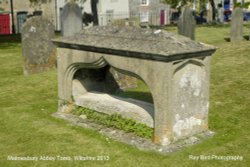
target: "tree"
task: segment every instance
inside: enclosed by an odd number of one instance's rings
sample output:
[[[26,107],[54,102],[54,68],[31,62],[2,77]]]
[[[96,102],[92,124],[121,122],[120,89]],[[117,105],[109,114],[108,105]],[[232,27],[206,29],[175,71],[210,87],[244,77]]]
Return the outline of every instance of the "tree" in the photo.
[[[96,25],[94,26],[98,25],[98,16],[97,5],[99,1],[100,0],[91,0],[91,7],[93,18],[93,25]]]
[[[190,5],[194,3],[197,0],[165,0],[166,3],[170,5],[171,5],[172,8],[179,8],[186,5]],[[203,3],[209,2],[211,4],[212,8],[213,16],[213,20],[215,20],[216,14],[216,7],[214,1],[215,0],[199,0],[197,1],[201,4],[205,4]]]
[[[171,7],[176,8],[181,7],[186,5],[190,5],[196,2],[197,1],[198,1],[199,4],[202,4],[208,1],[208,0],[165,0],[166,3],[171,5]]]
[[[214,21],[216,18],[216,7],[214,1],[215,0],[209,0],[209,4],[210,3],[212,7],[212,8],[213,17],[212,15]]]
[[[166,3],[170,5],[171,5],[172,8],[178,8],[182,6],[184,6],[192,2],[194,0],[165,0]]]

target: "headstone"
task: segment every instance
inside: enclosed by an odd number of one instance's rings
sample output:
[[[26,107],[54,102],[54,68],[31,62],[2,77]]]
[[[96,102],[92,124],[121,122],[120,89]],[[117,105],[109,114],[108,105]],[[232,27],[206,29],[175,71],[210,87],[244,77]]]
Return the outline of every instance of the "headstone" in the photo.
[[[219,7],[218,12],[218,21],[219,23],[223,23],[224,21],[224,9],[221,7]]]
[[[207,6],[207,22],[210,23],[213,21],[213,12],[212,7],[210,3],[208,3]]]
[[[178,33],[181,35],[191,38],[193,41],[195,38],[195,33],[196,21],[194,17],[193,12],[189,7],[184,7],[184,8],[180,17],[178,21]]]
[[[234,9],[232,16],[231,24],[230,41],[235,41],[244,39],[243,38],[243,13],[241,8],[238,8]]]
[[[53,24],[46,19],[41,16],[36,16],[27,20],[23,27],[22,32],[22,50],[24,69],[24,74],[27,75],[41,72],[46,71],[54,67],[56,63],[56,50],[54,45],[51,41],[55,34],[54,33],[54,28]]]
[[[68,2],[63,8],[61,15],[61,32],[63,36],[72,36],[77,33],[81,31],[82,29],[83,24],[82,21],[82,12],[80,8],[77,4],[73,2]]]

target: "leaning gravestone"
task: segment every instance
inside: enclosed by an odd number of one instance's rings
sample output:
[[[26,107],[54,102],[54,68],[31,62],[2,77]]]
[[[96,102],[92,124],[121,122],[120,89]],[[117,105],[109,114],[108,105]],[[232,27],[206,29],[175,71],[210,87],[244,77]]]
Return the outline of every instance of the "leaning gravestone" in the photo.
[[[24,69],[24,74],[27,75],[41,72],[46,71],[54,67],[56,63],[56,54],[55,52],[56,50],[53,43],[51,41],[55,34],[54,33],[54,28],[53,24],[41,16],[36,16],[29,19],[28,20],[24,25],[22,31],[22,50]]]
[[[63,8],[61,15],[61,26],[62,24],[61,31],[63,36],[72,36],[77,33],[81,31],[82,29],[82,12],[80,8],[77,4],[73,2],[68,2]]]
[[[184,7],[184,8],[180,17],[178,21],[178,33],[181,35],[191,38],[193,41],[195,38],[195,32],[196,22],[194,17],[193,12],[189,7]]]
[[[235,9],[234,10],[232,15],[231,28],[230,37],[230,41],[235,41],[242,40],[243,38],[243,13],[241,8],[237,8]]]

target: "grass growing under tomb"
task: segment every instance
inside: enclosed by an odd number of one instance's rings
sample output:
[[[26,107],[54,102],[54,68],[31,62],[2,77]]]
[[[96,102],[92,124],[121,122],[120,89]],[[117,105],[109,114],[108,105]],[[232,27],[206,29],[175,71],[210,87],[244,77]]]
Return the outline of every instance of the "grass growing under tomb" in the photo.
[[[210,103],[209,122],[209,126],[212,131],[216,132],[215,136],[207,140],[200,144],[186,148],[178,152],[167,155],[160,155],[156,153],[140,151],[132,147],[113,140],[107,142],[106,137],[99,134],[94,131],[69,125],[64,121],[51,116],[57,109],[57,92],[56,69],[45,73],[28,76],[23,76],[22,70],[21,51],[21,46],[18,40],[7,37],[0,36],[0,167],[30,167],[56,166],[67,167],[69,166],[80,167],[84,166],[89,167],[118,167],[122,166],[133,167],[183,167],[212,167],[216,166],[229,167],[233,166],[238,167],[246,167],[250,166],[249,158],[250,142],[249,130],[250,93],[250,42],[246,41],[231,43],[226,42],[224,38],[229,36],[229,26],[217,27],[210,26],[208,27],[198,27],[196,38],[197,40],[217,46],[218,50],[213,56],[211,68]],[[26,156],[40,156],[44,155],[51,156],[90,156],[107,155],[111,158],[107,161],[7,161],[7,155]],[[189,155],[216,155],[220,156],[233,155],[239,155],[244,157],[244,161],[221,161],[219,160],[197,161],[189,159]],[[131,90],[125,94],[132,96],[136,95],[142,97],[150,94],[142,84],[138,89]],[[245,35],[249,34],[249,28],[244,27]]]
[[[122,117],[121,115],[117,114],[113,114],[109,115],[105,114],[95,111],[85,108],[81,107],[77,107],[72,113],[78,115],[78,116],[82,115],[86,115],[87,119],[88,119],[96,123],[98,123],[104,125],[108,127],[112,127],[123,130],[124,131],[128,133],[133,133],[138,136],[151,139],[153,134],[153,129],[143,124],[137,122],[131,119]]]

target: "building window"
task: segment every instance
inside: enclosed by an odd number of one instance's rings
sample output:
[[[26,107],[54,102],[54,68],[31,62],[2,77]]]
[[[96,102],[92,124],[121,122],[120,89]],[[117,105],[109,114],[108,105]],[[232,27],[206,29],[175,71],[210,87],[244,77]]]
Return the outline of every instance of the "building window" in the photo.
[[[149,20],[149,12],[140,12],[140,22],[148,22]]]
[[[106,23],[109,24],[112,22],[114,15],[114,11],[112,10],[107,10],[106,13]]]
[[[144,6],[149,5],[149,0],[141,0],[141,5]]]

